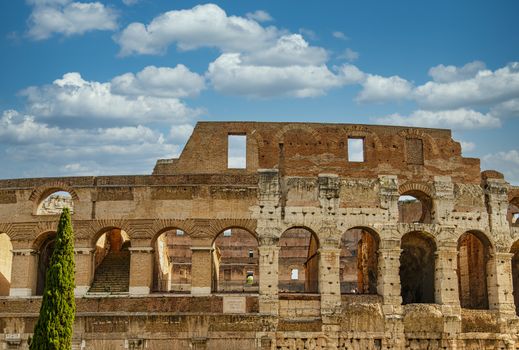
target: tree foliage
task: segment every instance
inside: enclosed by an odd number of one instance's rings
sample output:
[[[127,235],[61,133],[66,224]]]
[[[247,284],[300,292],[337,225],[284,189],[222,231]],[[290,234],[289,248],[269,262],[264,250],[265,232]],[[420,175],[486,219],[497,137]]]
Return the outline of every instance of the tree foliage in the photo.
[[[74,240],[69,208],[64,208],[61,215],[56,236],[54,252],[51,257],[49,267],[47,271],[42,303],[38,320],[35,327],[34,334],[30,346],[30,350],[70,350],[72,345],[72,337],[75,314],[76,309],[74,295],[75,279],[74,272],[75,268],[74,255]]]

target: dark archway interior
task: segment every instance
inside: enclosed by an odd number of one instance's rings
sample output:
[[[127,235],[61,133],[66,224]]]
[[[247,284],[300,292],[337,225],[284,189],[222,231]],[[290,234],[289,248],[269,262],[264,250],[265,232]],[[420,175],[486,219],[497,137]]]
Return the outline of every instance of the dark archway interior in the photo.
[[[341,239],[340,272],[341,294],[377,294],[377,289],[378,257],[377,253],[378,247],[378,239],[370,232],[361,228],[354,228],[345,232]]]
[[[513,245],[511,253],[514,254],[512,258],[512,270],[513,290],[514,300],[516,309],[516,313],[519,317],[519,241],[518,241]]]
[[[436,248],[433,240],[421,232],[412,232],[407,234],[402,238],[401,245],[402,252],[400,258],[400,271],[401,293],[403,304],[418,303],[435,303],[434,286],[435,252]]]
[[[319,277],[319,263],[318,254],[319,244],[317,239],[312,232],[304,228],[291,228],[283,233],[279,241],[280,250],[279,255],[279,274],[278,287],[280,293],[286,292],[291,293],[318,293],[319,289],[318,283]],[[297,273],[293,272],[297,269]]]
[[[41,246],[39,253],[39,257],[37,275],[37,280],[36,295],[43,295],[46,279],[46,273],[48,269],[50,262],[51,257],[53,253],[55,246],[55,235],[52,235],[45,240]]]
[[[431,223],[432,219],[432,199],[424,193],[420,191],[408,191],[401,195],[398,202],[399,216],[399,222],[406,223]]]
[[[484,243],[476,234],[468,232],[461,236],[458,242],[458,280],[460,303],[462,308],[477,309],[489,309],[487,286],[487,266],[489,255],[488,243]]]

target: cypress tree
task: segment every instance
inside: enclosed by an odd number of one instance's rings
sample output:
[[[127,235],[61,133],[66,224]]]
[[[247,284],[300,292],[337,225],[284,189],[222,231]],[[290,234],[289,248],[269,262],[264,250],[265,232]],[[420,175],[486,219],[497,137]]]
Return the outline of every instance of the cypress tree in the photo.
[[[56,236],[55,248],[50,260],[50,264],[46,274],[46,280],[41,308],[39,317],[35,327],[34,334],[30,346],[30,350],[70,350],[72,345],[72,337],[75,314],[76,309],[74,295],[75,279],[74,272],[75,268],[74,255],[74,240],[69,209],[64,208],[60,218]]]

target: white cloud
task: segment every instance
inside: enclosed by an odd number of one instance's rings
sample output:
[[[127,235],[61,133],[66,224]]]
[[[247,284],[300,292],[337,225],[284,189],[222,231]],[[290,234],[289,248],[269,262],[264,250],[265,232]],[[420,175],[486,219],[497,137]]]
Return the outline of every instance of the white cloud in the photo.
[[[519,62],[515,62],[494,71],[486,70],[479,70],[475,73],[471,71],[472,78],[461,80],[460,75],[455,72],[450,75],[433,73],[437,80],[440,76],[443,81],[447,80],[448,82],[443,83],[432,81],[416,88],[415,93],[415,98],[418,104],[424,108],[431,109],[449,109],[482,105],[490,105],[503,102],[511,99],[519,97]]]
[[[361,102],[381,102],[386,101],[407,99],[410,98],[413,86],[410,82],[397,76],[385,77],[374,75],[368,75],[366,79],[362,84],[363,88],[357,97],[357,100]]]
[[[182,143],[184,142],[189,138],[193,131],[193,126],[189,124],[182,124],[180,125],[176,125],[171,127],[169,134],[169,139],[174,142],[178,143]]]
[[[464,80],[468,79],[473,78],[477,75],[479,71],[485,70],[486,67],[484,63],[480,61],[474,61],[466,64],[462,67],[451,66],[453,65],[446,66],[442,64],[438,65],[429,69],[429,74],[435,82],[442,83],[447,83]]]
[[[128,6],[132,6],[138,3],[141,0],[122,0],[123,3]]]
[[[360,55],[359,54],[359,53],[349,48],[347,48],[337,57],[340,59],[344,59],[350,62],[352,62],[358,59]]]
[[[501,123],[499,119],[489,114],[483,114],[473,110],[461,109],[455,110],[435,111],[419,110],[415,111],[408,116],[402,116],[398,114],[394,114],[386,117],[378,118],[376,122],[383,124],[400,125],[435,128],[449,128],[457,130],[464,129],[493,128],[501,127]]]
[[[117,27],[117,15],[114,10],[105,6],[99,2],[72,2],[69,0],[30,0],[29,4],[33,5],[34,7],[28,21],[29,25],[28,35],[35,40],[41,40],[49,38],[54,34],[62,34],[66,36],[79,35],[89,31],[98,30],[107,30],[114,31]]]
[[[246,64],[240,54],[231,53],[223,54],[210,64],[207,75],[215,90],[228,94],[244,95],[255,97],[291,96],[298,97],[311,97],[324,94],[327,90],[344,84],[340,76],[334,74],[324,65],[311,65],[307,66],[295,65],[280,67],[261,65],[254,65]]]
[[[492,107],[491,112],[495,115],[500,117],[501,118],[515,117],[519,117],[519,97],[504,102],[496,105]]]
[[[192,97],[198,95],[205,86],[205,82],[203,77],[191,71],[183,65],[180,64],[173,68],[149,66],[136,74],[128,73],[113,78],[111,82],[111,92],[124,95],[147,95],[152,96],[177,98]]]
[[[332,31],[332,36],[338,39],[343,40],[347,40],[349,39],[343,32],[339,31],[334,31],[333,33]]]
[[[57,170],[60,174],[73,175],[87,174],[91,175],[112,173],[116,174],[142,172],[150,172],[156,159],[161,158],[170,158],[177,155],[183,142],[168,143],[162,133],[141,125],[132,127],[94,128],[87,129],[52,127],[44,123],[38,122],[36,117],[22,114],[16,111],[10,110],[3,112],[0,122],[0,143],[1,147],[0,158],[3,162],[16,161],[22,169],[25,164],[30,164],[30,172],[25,176],[35,176],[56,175]]]
[[[467,152],[471,152],[475,150],[476,148],[476,144],[472,142],[466,141],[460,141],[461,146],[462,150],[463,153]]]
[[[283,66],[298,65],[302,66],[315,65],[321,65],[325,63],[327,59],[327,52],[323,48],[311,46],[305,41],[301,35],[297,34],[281,36],[274,45],[264,50],[241,56],[244,63],[254,65],[277,66]]]
[[[265,48],[279,37],[279,31],[274,27],[263,27],[254,20],[237,16],[228,16],[225,11],[215,4],[196,5],[193,9],[169,11],[155,18],[147,25],[135,22],[127,26],[115,39],[121,48],[120,53],[124,55],[135,54],[159,54],[164,52],[170,44],[176,44],[180,50],[190,50],[202,47],[215,47],[225,52],[234,51],[251,51]]]
[[[251,13],[247,13],[246,16],[249,19],[259,22],[268,22],[273,20],[273,19],[269,13],[263,10],[258,10],[256,11]]]
[[[111,83],[106,83],[84,80],[79,73],[66,73],[62,78],[55,80],[52,84],[39,87],[29,87],[20,93],[27,98],[28,109],[31,114],[51,118],[58,117],[91,118],[125,121],[131,123],[143,123],[157,121],[173,123],[183,122],[199,114],[200,110],[192,110],[177,98],[164,98],[151,95],[125,95],[113,93],[111,87]]]
[[[508,150],[486,155],[481,158],[482,166],[482,170],[494,169],[500,171],[505,175],[505,179],[510,183],[515,185],[519,185],[519,150]]]

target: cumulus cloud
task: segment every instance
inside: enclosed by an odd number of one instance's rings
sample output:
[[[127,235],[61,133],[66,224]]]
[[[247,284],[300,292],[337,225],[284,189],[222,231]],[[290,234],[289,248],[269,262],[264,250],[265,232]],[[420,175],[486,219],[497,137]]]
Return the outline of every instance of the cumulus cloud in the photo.
[[[138,3],[141,0],[122,0],[123,3],[128,6],[132,6]]]
[[[234,52],[251,51],[265,48],[279,36],[279,31],[274,27],[263,27],[256,20],[237,16],[228,16],[225,11],[215,4],[197,5],[191,9],[169,11],[155,18],[147,25],[136,22],[129,24],[116,38],[116,42],[121,46],[120,55],[137,54],[159,54],[165,52],[168,46],[174,44],[181,50],[190,50],[202,47],[214,47],[226,52],[232,51]]]
[[[111,82],[85,81],[78,72],[71,72],[66,74],[49,85],[30,87],[22,91],[21,95],[26,97],[28,110],[32,114],[49,118],[61,117],[74,118],[92,118],[124,121],[133,123],[152,122],[156,121],[173,123],[184,122],[202,112],[188,107],[178,98],[168,97],[160,97],[153,95],[154,89],[149,95],[138,94],[140,88],[147,84],[155,87],[161,84],[160,79],[153,80],[146,74],[125,78],[129,84],[125,85],[119,81],[119,92],[113,92]],[[172,95],[186,93],[183,89],[171,89],[163,93]],[[185,70],[181,69],[185,75]]]
[[[223,54],[210,64],[207,75],[214,89],[224,93],[260,97],[286,96],[303,97],[311,97],[321,95],[330,88],[341,86],[343,83],[340,76],[334,74],[324,65],[311,65],[307,66],[295,65],[280,67],[261,65],[253,65],[245,63],[241,54],[233,53]]]
[[[325,63],[328,57],[327,52],[323,48],[311,46],[306,42],[300,34],[293,34],[280,37],[274,45],[264,50],[248,54],[242,56],[245,63],[255,65],[278,66],[283,66],[298,65],[302,66],[315,65],[321,65]]]
[[[111,89],[112,93],[126,95],[148,95],[152,96],[177,98],[192,97],[198,95],[205,86],[205,82],[203,77],[190,71],[186,66],[180,64],[173,68],[149,66],[136,74],[128,73],[113,78],[111,82]]]
[[[362,84],[363,88],[356,98],[360,102],[381,102],[386,101],[407,99],[410,98],[413,86],[410,82],[397,76],[385,77],[377,75],[368,75],[366,79]]]
[[[496,153],[484,155],[481,159],[482,165],[482,169],[494,169],[498,170],[504,174],[507,181],[514,185],[519,185],[519,151],[514,149],[515,150],[501,151]]]
[[[418,104],[424,108],[431,109],[452,109],[462,107],[466,107],[486,105],[490,105],[504,102],[511,99],[519,97],[519,62],[515,62],[494,71],[484,69],[474,72],[475,68],[466,69],[467,65],[456,71],[446,73],[446,69],[440,69],[443,73],[435,72],[432,76],[441,81],[431,81],[417,87],[415,91],[415,98]],[[471,73],[458,73],[464,70]],[[478,64],[472,64],[474,66],[479,68]],[[460,76],[464,76],[463,80]]]
[[[442,83],[448,83],[457,81],[466,80],[475,77],[479,71],[484,70],[486,67],[484,63],[480,61],[474,61],[466,64],[462,67],[458,67],[451,65],[446,66],[442,64],[436,66],[429,69],[429,74],[435,82]]]
[[[343,40],[347,40],[349,39],[343,32],[339,31],[334,31],[333,33],[332,31],[332,36],[338,39]]]
[[[257,10],[257,11],[245,14],[247,15],[245,16],[249,19],[259,22],[265,22],[272,21],[273,19],[269,13],[263,10]]]
[[[28,21],[29,27],[28,36],[36,40],[41,40],[46,39],[55,34],[62,34],[65,36],[80,35],[92,30],[107,30],[114,31],[117,27],[117,15],[114,10],[105,6],[99,2],[73,2],[69,0],[29,0],[28,3],[34,7]]]
[[[31,170],[25,176],[33,176],[56,175],[57,171],[65,175],[96,174],[116,174],[142,172],[150,172],[155,160],[159,158],[169,158],[178,155],[181,146],[185,139],[178,142],[168,142],[161,132],[142,125],[105,128],[93,128],[85,129],[50,126],[45,123],[39,122],[36,117],[23,114],[13,110],[4,111],[0,119],[0,143],[1,147],[0,158],[4,161],[11,161],[16,160],[21,165],[31,163]]]
[[[408,116],[404,116],[395,114],[377,119],[377,122],[383,124],[400,125],[435,128],[449,128],[457,130],[464,129],[496,128],[501,126],[500,120],[490,114],[484,114],[473,110],[463,109],[452,110],[436,111],[418,110],[413,112]]]
[[[360,56],[359,53],[349,48],[346,48],[342,53],[338,55],[339,60],[340,59],[344,59],[350,62],[356,61],[359,57]]]

